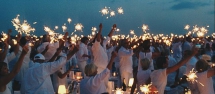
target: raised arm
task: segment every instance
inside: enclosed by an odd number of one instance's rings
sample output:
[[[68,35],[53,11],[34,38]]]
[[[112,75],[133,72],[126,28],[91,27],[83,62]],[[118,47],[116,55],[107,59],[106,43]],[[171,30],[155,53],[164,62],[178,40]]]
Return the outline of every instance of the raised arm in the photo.
[[[180,67],[186,63],[194,56],[198,53],[198,48],[193,48],[193,50],[192,55],[189,56],[185,58],[180,61],[178,61],[180,62],[175,65],[171,67],[167,68],[166,73],[168,74],[175,71],[180,68]]]
[[[61,73],[60,71],[57,73],[58,77],[62,79],[66,77],[74,67],[75,66],[71,66],[69,69],[69,71],[68,69],[65,73]]]
[[[99,32],[97,34],[97,39],[96,39],[99,43],[101,39],[101,34],[102,28],[102,26],[103,28],[102,23],[100,23],[99,28]]]
[[[111,58],[107,66],[107,67],[110,71],[112,69],[112,65],[116,56],[117,56],[117,54],[114,50],[114,52],[112,52]]]
[[[111,31],[109,32],[108,36],[111,38],[113,34],[115,29],[116,29],[116,25],[115,23],[112,27]]]
[[[3,77],[0,78],[0,82],[2,86],[3,84],[3,86],[8,84],[16,75],[16,73],[17,75],[22,65],[22,63],[26,54],[27,54],[28,50],[29,50],[27,46],[24,46],[21,54],[16,64],[15,65],[15,66],[11,72],[7,75]]]
[[[4,43],[4,51],[2,52],[0,52],[1,56],[0,54],[0,62],[3,62],[5,60],[8,50],[9,45],[7,40],[5,40]]]

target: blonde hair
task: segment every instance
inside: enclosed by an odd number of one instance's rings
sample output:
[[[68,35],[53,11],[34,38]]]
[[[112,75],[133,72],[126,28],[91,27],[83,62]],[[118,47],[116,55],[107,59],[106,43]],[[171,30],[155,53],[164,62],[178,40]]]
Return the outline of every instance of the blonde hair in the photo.
[[[92,76],[94,72],[95,73],[96,72],[98,67],[93,63],[89,63],[91,64],[87,64],[85,67],[85,70],[84,71],[87,77],[88,76]]]
[[[140,62],[141,66],[143,70],[147,70],[149,68],[150,64],[150,60],[147,58],[143,58],[145,59],[141,59]]]

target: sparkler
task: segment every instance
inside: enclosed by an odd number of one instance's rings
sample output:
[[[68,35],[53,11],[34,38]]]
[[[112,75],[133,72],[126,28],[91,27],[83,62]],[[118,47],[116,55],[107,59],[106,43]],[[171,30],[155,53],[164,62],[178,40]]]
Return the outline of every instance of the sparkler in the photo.
[[[124,12],[121,6],[119,9],[118,7],[118,12],[119,14],[123,14]]]
[[[151,85],[153,84],[150,84],[146,85],[141,85],[140,88],[141,91],[145,93],[143,94],[147,94],[151,92],[157,93],[158,91]]]
[[[55,26],[55,30],[59,29],[58,28],[58,26]]]
[[[134,35],[134,33],[135,35],[134,30],[130,30],[130,34]]]
[[[100,12],[102,13],[102,17],[104,15],[107,15],[109,12],[107,7],[103,8]]]
[[[110,17],[115,16],[115,11],[111,11],[110,13]]]
[[[67,20],[69,24],[71,23],[72,19],[71,18],[67,18],[69,19]]]
[[[142,29],[145,34],[148,29],[149,31],[148,25],[143,24]]]
[[[12,40],[15,46],[17,44],[17,40],[13,39]]]
[[[187,80],[193,83],[198,81],[196,79],[198,78],[196,74],[197,72],[198,71],[194,71],[194,67],[189,73],[190,74],[185,75],[188,77]]]
[[[80,23],[79,23],[75,25],[75,31],[82,31],[83,25]]]
[[[33,24],[37,24],[37,22],[33,22]]]
[[[91,31],[92,29],[92,32],[94,32],[98,29],[96,27],[92,27]]]
[[[65,23],[62,27],[64,33],[67,29],[66,25]]]
[[[19,18],[20,15],[17,15],[17,17],[13,19],[11,20],[13,21],[11,21],[14,27],[16,28],[14,29],[21,33],[29,34],[32,30],[33,33],[35,30],[35,28],[33,28],[29,25],[31,24],[28,24],[27,20],[23,20],[25,21],[21,24]]]
[[[8,37],[8,35],[2,31],[2,35],[4,37],[0,39],[3,41],[5,41]]]
[[[187,25],[183,28],[187,30],[191,27],[188,25]]]

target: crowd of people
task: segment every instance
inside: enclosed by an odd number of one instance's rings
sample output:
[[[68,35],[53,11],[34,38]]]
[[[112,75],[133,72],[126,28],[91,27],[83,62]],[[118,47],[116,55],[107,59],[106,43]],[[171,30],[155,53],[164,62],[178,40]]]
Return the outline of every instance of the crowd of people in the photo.
[[[45,34],[39,39],[29,36],[23,36],[19,33],[16,37],[11,36],[12,30],[8,30],[8,37],[0,42],[0,94],[13,94],[13,92],[18,90],[22,94],[54,94],[58,92],[58,85],[68,85],[67,78],[71,70],[77,67],[82,73],[83,78],[80,82],[80,94],[91,94],[112,93],[107,91],[112,88],[107,84],[113,72],[117,73],[118,81],[116,87],[121,89],[122,84],[129,85],[129,78],[134,78],[134,81],[130,91],[131,94],[139,92],[141,94],[145,94],[141,91],[140,86],[150,84],[155,87],[159,94],[163,94],[167,91],[167,87],[173,88],[182,87],[188,87],[193,94],[214,94],[214,84],[213,84],[215,72],[214,67],[212,62],[215,62],[214,55],[215,57],[215,43],[211,41],[213,38],[199,38],[205,41],[199,44],[198,41],[191,41],[192,37],[190,35],[183,38],[174,37],[171,45],[166,45],[161,39],[161,42],[156,41],[152,38],[143,40],[139,39],[136,41],[129,41],[129,39],[123,39],[115,40],[111,39],[117,26],[114,23],[109,33],[105,38],[102,35],[102,24],[100,24],[98,33],[97,33],[92,40],[84,36],[75,44],[71,43],[69,35],[67,31],[62,38],[52,43],[49,34]],[[196,80],[201,83],[187,81],[187,75],[193,68],[196,72],[197,77]],[[14,39],[18,42],[13,42]]]

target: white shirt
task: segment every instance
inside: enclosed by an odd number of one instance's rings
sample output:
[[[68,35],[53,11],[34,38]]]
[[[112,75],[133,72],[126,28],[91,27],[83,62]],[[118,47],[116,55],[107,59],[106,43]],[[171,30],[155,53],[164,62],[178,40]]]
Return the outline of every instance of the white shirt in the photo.
[[[21,93],[24,94],[54,94],[54,91],[50,76],[52,74],[58,70],[64,65],[65,65],[67,57],[66,58],[66,54],[63,54],[61,58],[56,61],[52,62],[42,63],[43,64],[36,63],[30,68],[27,71],[23,79],[22,85],[21,88]]]
[[[67,83],[67,76],[63,78],[62,79],[58,77],[58,73],[61,73],[59,72],[64,73],[66,72],[66,66],[63,66],[62,68],[58,70],[54,73],[52,78],[53,80],[52,79],[53,83],[53,86],[56,93],[58,90],[59,85],[65,85],[67,87],[68,86]]]
[[[213,82],[212,77],[208,78],[207,76],[207,72],[209,71],[204,71],[206,72],[198,73],[196,74],[198,78],[197,79],[198,82],[200,82],[198,83],[197,84],[198,89],[200,93],[201,94],[214,94]],[[198,84],[201,83],[205,86],[203,86],[200,84]]]
[[[79,50],[76,55],[77,55],[77,60],[80,62],[87,61],[88,59],[88,57],[81,57],[85,54],[88,55],[88,52],[87,45],[83,44],[85,43],[80,43],[79,48]]]
[[[58,47],[59,49],[59,42],[53,43],[45,42],[41,44],[37,49],[38,52],[40,53],[44,51],[47,45],[49,45],[49,48],[45,54],[44,53],[45,61],[46,61],[50,60],[53,56],[57,50]]]
[[[183,43],[180,42],[176,42],[178,43],[173,43],[172,45],[173,57],[176,58],[182,58],[182,51],[181,44]]]
[[[139,57],[138,70],[139,70],[143,69],[141,67],[140,60],[145,58],[149,59],[150,63],[150,65],[149,69],[154,70],[154,68],[152,56],[152,52],[146,52],[148,53],[143,52],[139,52]]]
[[[131,73],[132,73],[132,60],[133,50],[129,49],[125,49],[123,46],[119,49],[118,54],[120,60],[120,64],[119,62],[120,66],[120,70],[122,71],[125,71]]]
[[[29,45],[28,49],[29,47],[29,50],[27,54],[25,56],[20,70],[18,74],[16,75],[15,80],[20,81],[21,82],[27,69],[29,68],[30,56],[31,51],[31,47]],[[22,52],[22,48],[20,45],[18,53],[16,57],[16,62],[17,62]]]
[[[99,42],[96,40],[92,47],[92,51],[94,59],[93,61],[95,61],[93,63],[98,67],[105,69],[108,63],[108,57],[106,51],[106,45],[110,39],[108,36],[107,39],[103,41],[103,46],[101,46],[100,42]]]
[[[147,80],[149,79],[151,72],[151,70],[149,69],[145,70],[139,70],[137,73],[137,86],[139,90],[140,85],[144,85]]]
[[[80,88],[80,94],[100,94],[106,92],[106,87],[104,81],[104,80],[106,77],[106,76],[110,75],[110,70],[106,68],[106,69],[99,74],[96,75],[91,77],[87,77],[82,80],[81,79]]]
[[[177,73],[175,72],[173,72],[169,74],[167,80],[168,78],[167,82],[168,80],[168,85],[170,85],[174,84],[175,80],[175,77]],[[168,60],[169,58],[168,63],[168,67],[171,67],[177,64],[176,60],[171,56],[168,56]]]
[[[192,50],[192,48],[191,44],[187,41],[184,41],[186,42],[182,43],[182,50],[183,52],[187,50]]]
[[[195,69],[195,66],[198,60],[194,55],[188,62],[187,64],[186,62],[186,74],[190,74],[188,73],[193,69]]]
[[[150,77],[151,77],[152,86],[153,84],[158,90],[158,94],[164,94],[164,92],[167,82],[167,78],[166,69],[161,69],[157,70],[155,70],[151,73]]]
[[[108,61],[110,61],[112,52],[114,51],[114,47],[112,46],[108,49],[107,49]]]

